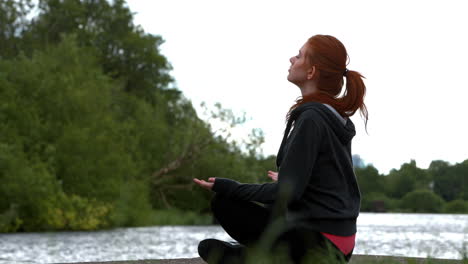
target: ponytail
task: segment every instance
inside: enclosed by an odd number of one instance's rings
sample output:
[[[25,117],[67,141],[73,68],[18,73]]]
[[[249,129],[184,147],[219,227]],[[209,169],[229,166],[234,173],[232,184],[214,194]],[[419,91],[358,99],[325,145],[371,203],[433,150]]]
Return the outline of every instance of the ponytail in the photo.
[[[337,100],[339,102],[337,106],[346,116],[352,116],[358,110],[360,110],[360,114],[364,119],[366,130],[367,130],[368,113],[367,108],[364,102],[366,91],[366,87],[363,81],[364,76],[362,76],[359,72],[355,71],[348,70],[345,77],[346,79],[346,85],[345,92],[343,96]]]

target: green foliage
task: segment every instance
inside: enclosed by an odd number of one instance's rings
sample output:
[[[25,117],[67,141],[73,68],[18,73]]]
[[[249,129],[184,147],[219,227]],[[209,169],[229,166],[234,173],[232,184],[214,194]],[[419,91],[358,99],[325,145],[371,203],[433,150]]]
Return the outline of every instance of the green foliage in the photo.
[[[131,173],[132,167],[118,140],[118,136],[112,129],[118,125],[112,119],[112,114],[109,110],[111,89],[110,80],[101,74],[90,55],[84,56],[87,51],[78,49],[71,39],[65,39],[61,45],[44,53],[36,53],[31,60],[24,57],[6,65],[5,70],[7,77],[6,85],[11,93],[9,102],[4,109],[6,125],[11,134],[19,136],[27,155],[36,155],[56,173],[65,191],[89,197],[100,197],[110,201],[119,195],[112,185],[118,185],[123,177]],[[99,193],[93,193],[89,185],[99,187]]]
[[[451,201],[446,203],[443,209],[444,214],[445,213],[452,214],[468,214],[468,201],[462,200],[453,200]]]
[[[447,201],[451,201],[457,199],[461,199],[468,200],[468,159],[463,162],[452,166],[444,161],[433,161],[430,165],[428,170],[430,174],[434,181],[434,191],[442,197]]]
[[[110,214],[112,210],[112,205],[108,203],[104,203],[100,202],[95,199],[89,199],[74,195],[68,196],[62,192],[57,194],[54,200],[49,200],[47,207],[47,229],[58,230],[94,230],[111,226],[110,218]]]
[[[386,190],[387,195],[393,198],[400,199],[406,194],[414,190],[419,189],[429,189],[430,183],[430,179],[426,171],[417,167],[416,163],[413,159],[410,163],[403,164],[399,170],[392,170],[387,177],[385,182]]]
[[[164,89],[173,81],[168,73],[171,68],[166,58],[160,54],[159,47],[163,42],[162,37],[146,34],[140,27],[133,25],[133,15],[123,0],[110,1],[104,0],[65,0],[61,1],[55,0],[41,0],[39,6],[39,14],[31,25],[29,30],[25,35],[25,42],[34,44],[28,50],[40,49],[60,42],[62,34],[73,34],[77,36],[77,42],[80,47],[91,47],[97,51],[96,53],[99,63],[106,74],[121,82],[123,89],[149,101],[154,102],[154,93],[159,89]]]
[[[432,191],[424,190],[416,190],[406,194],[403,198],[401,202],[401,208],[409,210],[412,212],[420,213],[422,212],[437,213],[441,212],[442,208],[444,204],[444,200],[439,196]]]
[[[16,56],[20,52],[19,46],[21,43],[21,33],[25,31],[28,24],[26,16],[30,11],[33,5],[32,6],[31,0],[2,0],[0,3],[0,59],[11,58]]]
[[[0,233],[10,232],[14,232],[17,231],[22,224],[23,222],[19,217],[18,207],[17,206],[13,204],[8,210],[0,214]]]
[[[120,195],[114,203],[113,202],[115,210],[112,211],[111,218],[111,222],[116,226],[144,226],[152,224],[152,220],[151,216],[152,212],[152,208],[149,199],[149,185],[144,181],[128,181],[120,186]]]
[[[379,212],[392,211],[398,208],[399,206],[399,200],[390,198],[385,195],[384,193],[376,192],[372,192],[368,193],[364,193],[361,198],[361,211],[368,212]]]
[[[468,202],[468,185],[463,183],[468,182],[468,160],[451,166],[448,162],[437,160],[432,162],[427,170],[417,168],[414,161],[402,165],[399,170],[393,170],[387,175],[379,175],[376,169],[370,165],[370,166],[355,169],[359,184],[362,196],[361,211],[380,211],[383,205],[385,211],[400,212],[434,212],[457,213],[466,213],[464,202]],[[438,208],[418,209],[412,207],[407,203],[403,203],[402,198],[416,190],[425,190],[429,193],[432,193],[441,198],[443,202],[442,205],[434,200],[434,206],[440,205]],[[458,201],[453,203],[446,203],[454,200]]]
[[[359,182],[359,186],[361,193],[361,194],[366,195],[365,194],[373,192],[383,192],[384,190],[384,178],[379,175],[378,170],[372,165],[370,165],[365,167],[359,168],[355,168],[355,173]]]
[[[3,216],[10,219],[1,224],[7,225],[1,229],[8,230],[12,230],[21,229],[27,231],[35,230],[38,226],[44,228],[47,224],[47,205],[49,197],[53,196],[58,189],[58,185],[44,163],[38,160],[28,160],[25,154],[21,151],[21,147],[0,143],[0,180],[2,183],[0,186],[0,211]],[[15,220],[11,221],[12,216]],[[18,223],[22,224],[18,227]]]
[[[77,47],[74,37],[65,37],[62,43],[52,49],[36,53],[30,58],[23,56],[15,60],[0,62],[0,70],[5,77],[0,80],[0,95],[2,99],[0,106],[0,128],[5,132],[0,135],[1,157],[2,197],[0,207],[0,212],[7,210],[11,204],[18,204],[19,217],[22,230],[60,229],[87,230],[111,226],[118,218],[110,218],[110,213],[117,215],[122,212],[112,210],[114,204],[121,199],[120,186],[136,184],[136,166],[121,139],[126,136],[118,124],[113,107],[112,93],[119,93],[114,89],[115,83],[101,72],[90,51]],[[146,199],[136,198],[128,199],[142,204],[139,208],[146,206],[146,211],[151,209],[147,196]],[[141,190],[133,193],[139,195],[149,193]]]

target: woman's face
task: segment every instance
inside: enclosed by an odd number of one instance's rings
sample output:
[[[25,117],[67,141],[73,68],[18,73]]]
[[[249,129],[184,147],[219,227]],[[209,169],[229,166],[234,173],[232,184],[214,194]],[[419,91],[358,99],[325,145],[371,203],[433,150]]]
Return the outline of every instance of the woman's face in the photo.
[[[307,79],[307,71],[309,67],[308,66],[306,62],[305,52],[306,46],[307,45],[303,45],[296,56],[291,57],[290,60],[291,65],[289,69],[289,73],[287,79],[291,82],[299,86],[304,83]]]

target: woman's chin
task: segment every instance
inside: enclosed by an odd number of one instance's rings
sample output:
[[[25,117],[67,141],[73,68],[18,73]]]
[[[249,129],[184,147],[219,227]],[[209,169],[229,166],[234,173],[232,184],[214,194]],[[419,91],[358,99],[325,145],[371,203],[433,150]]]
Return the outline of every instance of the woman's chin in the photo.
[[[297,85],[294,79],[290,78],[289,74],[287,77],[287,80],[293,84]]]

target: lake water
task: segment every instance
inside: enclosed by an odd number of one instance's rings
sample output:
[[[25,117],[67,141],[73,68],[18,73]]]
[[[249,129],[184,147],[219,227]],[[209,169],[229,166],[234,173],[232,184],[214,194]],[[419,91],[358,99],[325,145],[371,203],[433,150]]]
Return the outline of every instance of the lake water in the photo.
[[[200,240],[212,237],[227,240],[233,240],[218,226],[166,226],[158,227],[124,228],[93,232],[64,232],[0,234],[0,264],[53,263],[97,261],[152,259],[173,258],[188,258],[197,257],[197,245]],[[361,213],[358,219],[357,243],[354,253],[359,254],[382,255],[393,255],[458,259],[462,258],[461,252],[468,252],[468,215],[428,214],[405,214]]]

